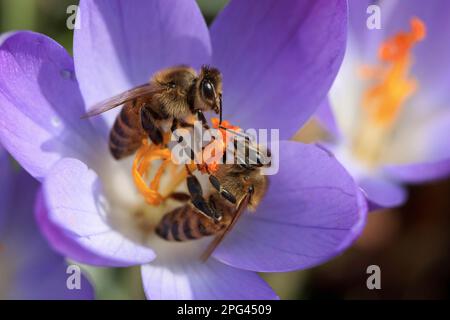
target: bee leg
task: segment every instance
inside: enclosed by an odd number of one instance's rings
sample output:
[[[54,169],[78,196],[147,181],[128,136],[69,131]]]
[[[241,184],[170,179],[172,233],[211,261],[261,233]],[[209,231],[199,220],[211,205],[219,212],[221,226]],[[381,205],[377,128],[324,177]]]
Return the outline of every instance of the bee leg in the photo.
[[[189,173],[187,180],[187,184],[191,199],[192,204],[202,213],[215,221],[220,221],[222,217],[217,211],[212,208],[210,204],[206,200],[203,195],[203,191],[200,183],[197,178],[188,171]]]
[[[215,176],[211,175],[210,174],[209,180],[213,187],[219,192],[221,196],[233,204],[235,204],[238,202],[237,201],[234,195],[229,192],[229,191],[222,187],[219,181]]]
[[[171,128],[170,129],[172,133],[178,128],[178,121],[175,117],[172,122]]]
[[[161,129],[157,126],[153,117],[151,113],[147,108],[143,107],[142,109],[141,107],[141,123],[142,127],[149,137],[153,143],[157,145],[161,145],[163,142],[163,135]]]
[[[191,196],[189,194],[181,192],[175,192],[171,194],[168,197],[173,200],[180,202],[187,202],[191,200]]]

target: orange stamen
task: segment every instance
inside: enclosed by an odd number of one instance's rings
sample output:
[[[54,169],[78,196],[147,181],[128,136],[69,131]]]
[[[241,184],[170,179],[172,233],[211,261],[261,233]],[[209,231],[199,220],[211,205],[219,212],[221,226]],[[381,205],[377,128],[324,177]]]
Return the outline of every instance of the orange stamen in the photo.
[[[167,165],[167,161],[170,161],[171,156],[170,151],[166,148],[163,149],[150,143],[145,139],[141,147],[136,154],[132,169],[132,175],[136,186],[139,192],[144,198],[149,205],[158,205],[162,203],[164,199],[158,190],[159,190],[160,179],[164,170]],[[152,162],[156,160],[161,160],[164,161],[153,179],[148,186],[146,180],[148,176]]]
[[[405,102],[417,89],[417,83],[415,79],[410,78],[409,73],[411,66],[411,51],[414,45],[425,37],[425,25],[419,18],[412,18],[410,24],[412,29],[408,32],[400,32],[383,43],[380,48],[378,53],[378,57],[382,65],[374,68],[366,67],[363,70],[365,76],[376,81],[364,94],[362,103],[368,114],[376,125],[384,127],[388,127],[395,121],[402,106]]]
[[[203,153],[203,164],[199,165],[199,170],[203,173],[213,173],[218,170],[219,160],[214,160],[221,158],[227,147],[229,143],[232,143],[234,136],[234,134],[222,128],[225,128],[236,132],[240,132],[240,127],[231,125],[228,121],[222,121],[221,125],[219,118],[212,118],[211,120],[213,128],[219,130],[221,134],[222,139],[212,141],[207,148],[206,147]],[[216,150],[221,150],[222,153],[216,156]]]
[[[172,162],[170,149],[159,146],[149,143],[148,139],[144,139],[141,146],[136,153],[132,168],[132,173],[133,179],[138,191],[144,198],[147,203],[154,206],[162,204],[168,197],[182,182],[186,180],[187,174],[184,165],[178,165]],[[190,171],[192,172],[198,169],[203,173],[212,173],[217,171],[219,164],[215,161],[209,161],[215,156],[213,151],[212,156],[202,158],[207,160],[203,164],[199,165],[192,163],[188,165]],[[222,134],[222,140],[215,140],[210,144],[215,144],[219,143],[218,149],[224,150],[234,135],[219,127],[219,119],[212,119],[213,127],[220,130]],[[171,176],[163,191],[161,189],[161,182],[162,178],[166,173]],[[152,179],[149,178],[152,171],[152,164],[158,160],[162,162],[154,174]],[[227,121],[223,121],[222,126],[231,130],[238,131],[240,127],[232,126]],[[165,144],[169,141],[170,135],[168,134],[164,137]]]
[[[353,142],[353,151],[357,157],[371,167],[375,167],[383,153],[383,149],[404,104],[414,93],[418,87],[417,81],[411,77],[410,72],[412,61],[412,48],[425,37],[426,31],[424,23],[419,18],[412,18],[410,22],[410,31],[400,32],[388,39],[380,46],[378,54],[379,66],[364,66],[360,70],[361,75],[366,79],[371,80],[372,84],[362,96],[362,105],[365,111],[359,124],[359,128]]]

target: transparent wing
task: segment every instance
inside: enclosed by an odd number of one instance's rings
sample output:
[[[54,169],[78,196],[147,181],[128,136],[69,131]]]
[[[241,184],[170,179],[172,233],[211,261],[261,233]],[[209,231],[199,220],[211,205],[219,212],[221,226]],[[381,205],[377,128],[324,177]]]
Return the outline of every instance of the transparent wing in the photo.
[[[94,105],[90,111],[85,114],[82,118],[84,119],[99,115],[105,112],[115,108],[137,98],[141,98],[146,96],[150,96],[156,93],[162,92],[161,88],[151,84],[152,83],[149,83],[133,88],[115,96]]]
[[[202,256],[202,260],[205,261],[208,259],[218,246],[219,246],[226,236],[233,228],[240,217],[247,207],[249,203],[251,198],[251,194],[247,193],[243,200],[240,203],[230,223],[224,231],[218,236],[214,239],[205,251]]]

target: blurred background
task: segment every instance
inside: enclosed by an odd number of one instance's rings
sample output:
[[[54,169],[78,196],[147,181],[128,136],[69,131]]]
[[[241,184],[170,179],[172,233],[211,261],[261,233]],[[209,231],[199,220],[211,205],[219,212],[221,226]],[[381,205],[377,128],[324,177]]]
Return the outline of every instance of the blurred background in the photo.
[[[410,200],[403,206],[397,209],[376,212],[369,215],[368,222],[362,237],[352,247],[341,256],[322,266],[305,271],[290,273],[263,275],[282,299],[444,299],[450,296],[450,208],[450,179],[422,186],[410,186]],[[68,51],[72,53],[72,32],[66,29],[67,7],[78,2],[73,0],[0,0],[0,32],[23,29],[28,29],[46,34],[62,44]],[[144,299],[140,277],[139,268],[121,269],[102,269],[86,267],[87,271],[94,281],[98,299]],[[198,0],[207,22],[211,22],[219,10],[226,4],[227,0]],[[366,272],[369,265],[378,265],[381,269],[381,290],[367,290],[366,281],[369,276]]]

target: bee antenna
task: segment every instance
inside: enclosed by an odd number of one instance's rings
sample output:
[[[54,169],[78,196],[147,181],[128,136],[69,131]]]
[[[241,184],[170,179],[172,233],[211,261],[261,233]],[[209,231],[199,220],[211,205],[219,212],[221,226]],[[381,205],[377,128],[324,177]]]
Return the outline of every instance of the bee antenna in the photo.
[[[219,98],[220,100],[220,107],[219,105],[220,109],[219,122],[219,127],[223,127],[221,125],[223,121],[223,115],[222,108],[223,104],[222,100],[222,96],[221,94]]]
[[[211,66],[207,64],[205,64],[201,66],[201,68],[205,73],[209,73],[211,70]]]

